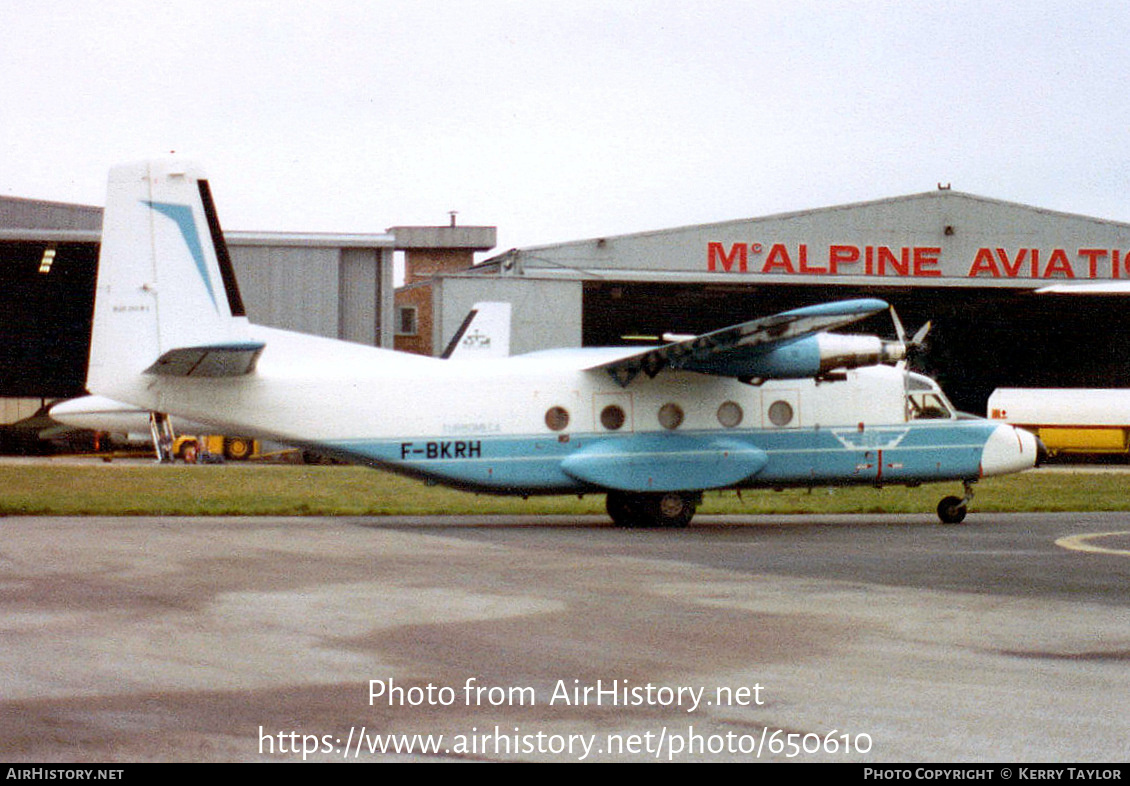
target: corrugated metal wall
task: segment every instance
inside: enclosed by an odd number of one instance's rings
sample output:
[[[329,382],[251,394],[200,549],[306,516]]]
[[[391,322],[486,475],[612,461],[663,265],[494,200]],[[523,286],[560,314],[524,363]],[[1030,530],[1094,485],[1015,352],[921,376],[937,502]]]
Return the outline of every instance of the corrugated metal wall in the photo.
[[[378,345],[380,333],[379,324],[379,252],[371,249],[342,249],[340,256],[339,295],[339,323],[337,337],[343,339],[369,345]]]
[[[275,247],[271,246],[232,246],[231,251],[233,265],[251,322],[274,327],[333,338],[338,338],[339,279],[341,252],[336,248]]]

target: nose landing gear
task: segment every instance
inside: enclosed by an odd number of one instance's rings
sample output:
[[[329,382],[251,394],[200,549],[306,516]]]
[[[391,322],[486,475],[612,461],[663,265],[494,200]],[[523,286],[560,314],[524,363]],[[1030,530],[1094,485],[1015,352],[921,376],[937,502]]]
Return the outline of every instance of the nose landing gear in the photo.
[[[963,521],[968,511],[968,504],[974,497],[974,482],[966,479],[963,483],[965,495],[962,499],[955,496],[947,496],[940,501],[937,508],[937,514],[942,523],[949,524],[957,524]]]

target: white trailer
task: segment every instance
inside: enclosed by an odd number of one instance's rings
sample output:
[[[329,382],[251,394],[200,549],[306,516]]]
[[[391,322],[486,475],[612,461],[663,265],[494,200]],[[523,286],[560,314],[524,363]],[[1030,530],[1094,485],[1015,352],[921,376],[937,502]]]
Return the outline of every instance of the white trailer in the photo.
[[[1130,389],[1071,389],[999,388],[991,394],[988,404],[989,418],[1033,431],[1044,442],[1050,456],[1061,454],[1130,454]]]

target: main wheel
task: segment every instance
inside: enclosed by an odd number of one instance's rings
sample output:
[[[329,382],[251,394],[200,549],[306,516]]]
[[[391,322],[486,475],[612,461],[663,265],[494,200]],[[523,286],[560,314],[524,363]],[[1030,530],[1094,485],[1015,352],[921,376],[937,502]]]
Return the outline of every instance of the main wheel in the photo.
[[[940,501],[937,508],[937,514],[942,522],[948,524],[954,524],[961,523],[964,519],[967,513],[967,506],[962,499],[955,496],[947,496]]]
[[[631,528],[645,526],[642,508],[638,495],[634,495],[623,492],[612,491],[606,495],[606,509],[615,524],[620,527]]]
[[[675,492],[656,494],[649,500],[648,509],[649,517],[654,525],[679,528],[686,527],[694,516],[697,508],[697,501],[694,495]]]

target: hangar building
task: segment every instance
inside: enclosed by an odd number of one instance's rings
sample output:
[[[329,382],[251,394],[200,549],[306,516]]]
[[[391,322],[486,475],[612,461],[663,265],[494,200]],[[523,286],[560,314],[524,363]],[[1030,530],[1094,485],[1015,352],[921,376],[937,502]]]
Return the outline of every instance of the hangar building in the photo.
[[[806,211],[510,250],[470,270],[442,272],[432,279],[433,347],[443,349],[474,301],[498,299],[514,303],[513,352],[556,346],[623,344],[625,336],[704,332],[793,307],[842,298],[881,297],[895,306],[909,333],[930,319],[934,325],[925,347],[912,358],[912,367],[937,377],[960,409],[983,415],[988,396],[995,387],[1130,387],[1130,349],[1120,340],[1130,326],[1130,305],[1118,296],[1036,294],[1039,287],[1071,281],[1130,279],[1130,224],[1050,211],[941,188],[926,193]],[[857,328],[894,338],[889,317],[872,317]]]

